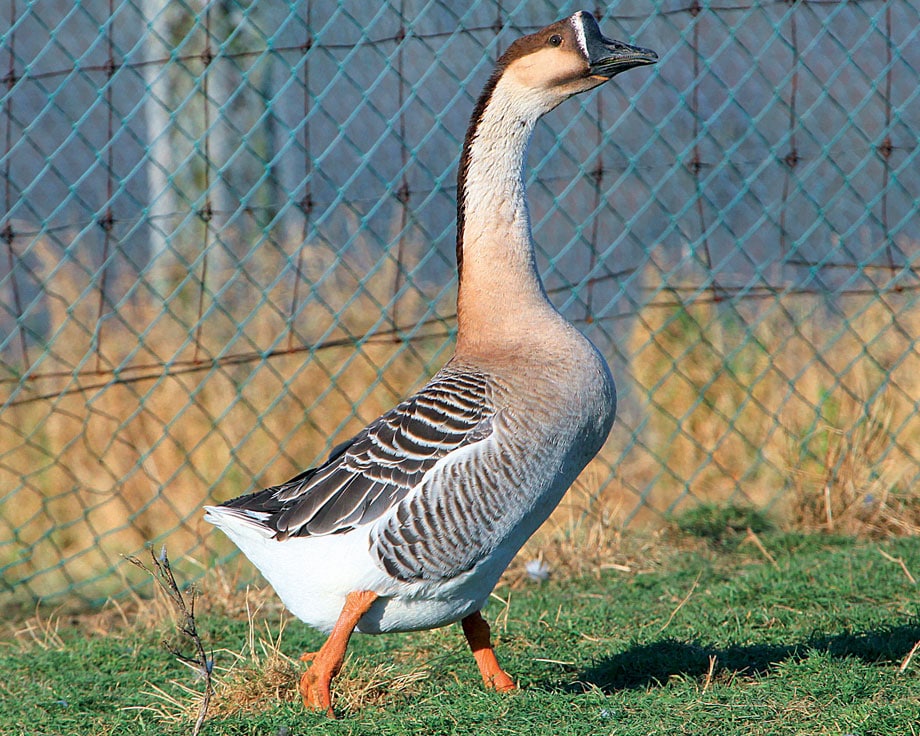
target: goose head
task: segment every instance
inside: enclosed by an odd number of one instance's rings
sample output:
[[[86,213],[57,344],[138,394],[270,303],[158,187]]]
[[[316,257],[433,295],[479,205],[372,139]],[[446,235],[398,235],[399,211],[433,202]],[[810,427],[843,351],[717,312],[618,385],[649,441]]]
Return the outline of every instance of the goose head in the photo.
[[[605,38],[591,13],[582,11],[513,42],[498,61],[477,102],[468,126],[458,170],[457,225],[457,259],[461,285],[458,314],[475,311],[477,295],[494,287],[507,291],[509,280],[495,271],[495,263],[513,263],[539,304],[548,304],[536,270],[523,175],[527,147],[537,120],[569,97],[597,87],[621,72],[634,67],[656,63],[658,56],[654,51]],[[465,264],[464,252],[479,252],[472,265]],[[490,287],[463,288],[473,282],[493,284]],[[501,284],[489,280],[498,274],[502,276]],[[476,278],[463,276],[478,268]]]
[[[569,97],[597,87],[623,71],[639,66],[657,63],[658,57],[654,51],[607,38],[602,33],[594,17],[588,11],[579,11],[573,15],[513,42],[499,60],[496,73],[501,75],[503,83],[512,84],[534,102],[539,101],[539,115],[548,112]]]

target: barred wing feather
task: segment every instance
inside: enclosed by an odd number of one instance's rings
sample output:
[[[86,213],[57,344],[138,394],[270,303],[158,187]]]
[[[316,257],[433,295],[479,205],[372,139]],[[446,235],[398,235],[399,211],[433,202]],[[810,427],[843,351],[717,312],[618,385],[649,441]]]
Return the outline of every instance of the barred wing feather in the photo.
[[[488,437],[492,431],[493,406],[486,377],[477,373],[445,368],[420,391],[371,424],[350,440],[336,447],[325,463],[298,475],[283,484],[226,502],[223,506],[235,509],[273,530],[278,540],[293,536],[309,536],[342,533],[374,520],[403,499],[438,461],[459,449]]]
[[[394,513],[372,532],[371,551],[378,562],[393,578],[406,582],[439,582],[453,578],[471,569],[500,545],[527,513],[527,492],[535,490],[533,480],[538,475],[536,447],[526,447],[506,428],[500,414],[496,419],[493,435],[485,441],[455,452],[429,474],[418,488],[398,503]]]

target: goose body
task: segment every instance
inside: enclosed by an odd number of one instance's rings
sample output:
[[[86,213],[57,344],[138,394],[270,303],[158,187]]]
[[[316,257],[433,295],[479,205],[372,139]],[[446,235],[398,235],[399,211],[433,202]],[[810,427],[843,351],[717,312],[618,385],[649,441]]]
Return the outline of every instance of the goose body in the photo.
[[[551,513],[575,478],[602,446],[615,419],[615,385],[603,356],[549,302],[536,268],[523,174],[527,146],[538,118],[569,97],[597,86],[621,71],[657,60],[654,52],[605,39],[591,14],[580,12],[513,43],[499,61],[476,106],[466,136],[458,178],[458,330],[456,353],[426,386],[334,450],[325,463],[280,485],[207,508],[206,519],[223,530],[259,569],[294,615],[331,636],[300,684],[306,704],[329,711],[328,685],[340,665],[351,630],[372,633],[426,629],[461,621],[487,685],[508,689],[514,684],[498,666],[488,640],[488,628],[479,613],[499,577],[518,550]]]
[[[294,615],[317,629],[331,632],[349,591],[370,589],[380,596],[356,627],[365,634],[442,627],[481,609],[498,579],[517,551],[551,512],[582,468],[597,452],[609,432],[615,408],[614,385],[604,361],[588,341],[572,329],[570,345],[531,356],[525,367],[519,359],[495,359],[468,367],[455,357],[420,391],[362,431],[325,464],[281,486],[209,508],[207,518],[223,530],[262,573]],[[586,375],[575,390],[569,379],[573,370]],[[542,411],[517,399],[524,394],[540,404]],[[308,510],[304,490],[326,499],[311,498]],[[555,405],[563,399],[565,412]]]

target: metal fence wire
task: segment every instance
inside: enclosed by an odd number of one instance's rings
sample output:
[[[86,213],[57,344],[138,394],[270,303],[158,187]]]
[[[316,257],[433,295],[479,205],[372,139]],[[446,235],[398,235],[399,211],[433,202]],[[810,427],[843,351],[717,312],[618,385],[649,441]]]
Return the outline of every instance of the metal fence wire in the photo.
[[[467,118],[496,57],[516,37],[576,11],[577,5],[540,0],[272,2],[265,0],[8,0],[0,6],[0,455],[2,592],[10,600],[96,600],[125,588],[121,557],[152,541],[207,565],[231,550],[201,519],[200,506],[287,479],[430,377],[450,354],[455,324],[455,171]],[[612,437],[564,503],[583,509],[602,508],[618,526],[653,524],[677,509],[701,501],[751,503],[788,522],[839,530],[912,531],[920,478],[920,217],[920,161],[920,11],[915,0],[625,1],[593,9],[607,33],[658,50],[659,65],[631,73],[556,110],[539,127],[529,154],[529,195],[540,264],[552,300],[607,356],[619,385],[621,409]]]

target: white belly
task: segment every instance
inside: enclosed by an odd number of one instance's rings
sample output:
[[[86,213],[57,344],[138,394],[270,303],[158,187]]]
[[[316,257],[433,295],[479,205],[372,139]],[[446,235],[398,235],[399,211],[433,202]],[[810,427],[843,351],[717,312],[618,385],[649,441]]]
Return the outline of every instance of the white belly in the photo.
[[[430,629],[450,624],[480,609],[508,561],[487,561],[470,572],[445,583],[402,583],[391,578],[375,564],[369,553],[369,526],[341,534],[313,537],[292,537],[279,542],[254,526],[216,509],[209,508],[207,519],[222,529],[266,578],[287,608],[299,619],[319,630],[329,633],[340,615],[347,595],[354,591],[370,590],[381,596],[358,624],[357,630],[369,634]]]

